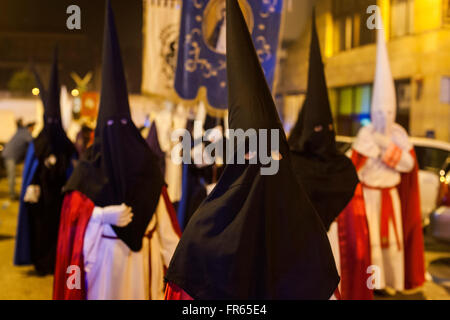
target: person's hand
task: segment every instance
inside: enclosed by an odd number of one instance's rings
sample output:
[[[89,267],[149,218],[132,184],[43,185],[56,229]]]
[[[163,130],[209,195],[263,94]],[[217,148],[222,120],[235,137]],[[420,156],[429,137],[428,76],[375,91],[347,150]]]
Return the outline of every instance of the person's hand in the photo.
[[[388,137],[378,132],[375,132],[374,135],[374,139],[376,144],[382,149],[386,149],[390,146],[391,142],[391,139]]]
[[[41,191],[40,186],[36,185],[29,185],[26,190],[24,197],[24,202],[29,203],[34,203],[32,204],[38,203],[40,197]]]
[[[126,206],[125,204],[122,204],[118,206],[110,206],[101,208],[101,218],[102,224],[108,224],[113,225],[119,227],[125,227],[132,221],[133,215],[131,207]]]
[[[52,154],[49,157],[44,160],[44,165],[48,168],[52,167],[56,164],[57,160],[56,156]]]

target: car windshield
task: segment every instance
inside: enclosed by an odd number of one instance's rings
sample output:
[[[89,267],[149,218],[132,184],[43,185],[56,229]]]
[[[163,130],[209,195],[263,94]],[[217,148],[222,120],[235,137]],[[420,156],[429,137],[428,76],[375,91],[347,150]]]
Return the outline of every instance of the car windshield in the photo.
[[[351,143],[339,141],[336,141],[336,146],[339,151],[345,154],[351,147]]]
[[[420,170],[424,170],[431,171],[438,173],[442,168],[450,154],[449,152],[439,149],[435,148],[427,147],[416,146],[415,149]]]

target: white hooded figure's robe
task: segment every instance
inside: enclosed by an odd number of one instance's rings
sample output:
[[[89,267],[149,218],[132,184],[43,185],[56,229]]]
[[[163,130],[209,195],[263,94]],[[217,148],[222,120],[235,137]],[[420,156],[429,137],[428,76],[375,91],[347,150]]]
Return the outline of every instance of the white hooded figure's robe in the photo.
[[[85,235],[83,249],[86,278],[87,300],[162,300],[164,296],[164,268],[168,266],[179,240],[162,196],[161,195],[157,208],[147,229],[146,235],[152,235],[144,237],[142,249],[138,252],[132,252],[122,240],[118,239],[112,227],[108,224],[101,224],[101,220],[94,212],[89,221]],[[149,270],[149,261],[151,261],[151,270]],[[152,258],[149,260],[149,253]]]
[[[404,255],[401,204],[397,188],[401,181],[401,173],[411,172],[416,162],[410,153],[413,147],[409,141],[406,131],[395,123],[392,128],[391,139],[391,145],[386,150],[382,150],[375,142],[374,137],[375,130],[372,124],[361,129],[353,146],[353,150],[368,158],[365,164],[358,172],[359,178],[363,186],[363,192],[370,237],[372,266],[376,267],[375,272],[379,271],[379,278],[375,279],[376,289],[381,289],[389,287],[399,291],[404,290]],[[396,229],[393,221],[389,220],[389,229],[388,248],[382,248],[380,229],[382,210],[382,189],[388,189],[392,202]]]

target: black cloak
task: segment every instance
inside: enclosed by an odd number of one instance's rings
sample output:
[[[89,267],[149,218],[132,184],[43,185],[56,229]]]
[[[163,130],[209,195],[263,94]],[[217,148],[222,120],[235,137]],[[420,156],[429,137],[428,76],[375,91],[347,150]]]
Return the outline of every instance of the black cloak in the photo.
[[[359,180],[355,169],[350,159],[338,151],[336,147],[334,128],[320,48],[315,22],[315,14],[313,14],[307,96],[289,140],[294,171],[300,181],[303,185],[322,220],[327,230],[352,198]]]
[[[38,203],[26,203],[29,215],[30,233],[30,248],[31,260],[39,274],[48,274],[53,273],[56,255],[56,251],[60,214],[63,198],[62,189],[68,178],[72,167],[72,160],[76,158],[76,150],[72,143],[67,137],[62,126],[60,108],[60,88],[58,76],[58,63],[57,50],[55,50],[48,91],[44,87],[37,73],[35,72],[36,80],[40,89],[40,94],[44,107],[44,126],[37,138],[33,141],[35,156],[38,160],[38,164],[30,185],[40,185],[41,193]]]
[[[132,222],[128,226],[121,228],[113,226],[114,230],[119,238],[133,251],[139,251],[142,247],[142,241],[149,223],[157,207],[164,181],[156,155],[152,152],[132,120],[129,105],[127,88],[113,12],[109,1],[107,1],[104,37],[101,98],[94,142],[76,168],[66,186],[64,191],[71,191],[78,190],[90,198],[96,206],[103,207],[124,203],[132,208],[134,214]]]
[[[216,187],[192,217],[185,230],[168,269],[166,280],[179,286],[195,299],[205,300],[264,299],[330,299],[338,284],[339,279],[326,232],[320,219],[304,191],[298,183],[292,170],[288,145],[269,88],[267,84],[242,13],[236,0],[227,0],[227,64],[230,129],[278,129],[280,133],[280,152],[283,158],[279,163],[279,172],[271,176],[261,174],[262,164],[228,164]]]
[[[200,168],[193,164],[183,164],[183,182],[182,197],[180,201],[178,212],[180,227],[184,230],[190,219],[197,209],[207,196],[207,185],[217,182],[222,174],[225,167],[214,164]],[[214,117],[207,114],[203,127],[204,131],[215,128],[217,126],[224,128],[224,123],[223,119]],[[220,146],[223,146],[220,156],[225,159],[226,155],[226,138],[224,137],[217,143],[219,151]],[[205,147],[209,146],[211,142],[204,142],[203,137],[191,143],[191,148],[203,142]],[[190,120],[187,125],[187,129],[192,136],[193,133],[194,121]]]

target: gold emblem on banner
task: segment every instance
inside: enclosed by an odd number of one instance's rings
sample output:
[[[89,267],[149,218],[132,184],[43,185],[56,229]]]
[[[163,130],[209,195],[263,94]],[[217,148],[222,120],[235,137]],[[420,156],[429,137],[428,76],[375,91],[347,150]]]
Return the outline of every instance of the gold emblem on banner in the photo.
[[[202,32],[203,38],[209,49],[213,51],[224,55],[226,54],[225,47],[220,45],[220,42],[225,35],[226,23],[225,25],[226,11],[226,0],[213,0],[209,2],[204,11],[203,17]],[[254,20],[252,10],[250,6],[246,0],[239,0],[239,3],[251,34],[254,26]]]

